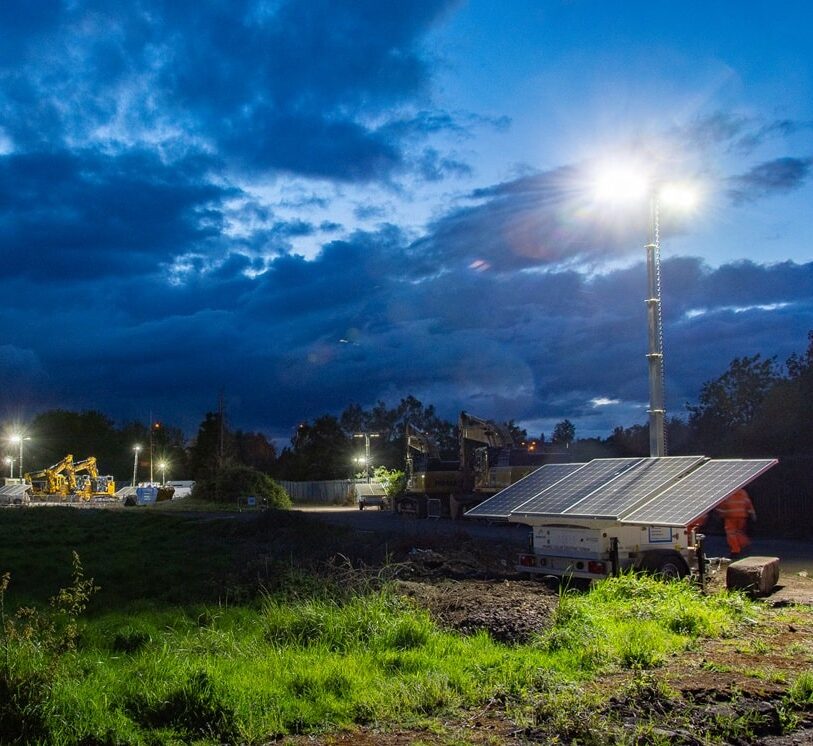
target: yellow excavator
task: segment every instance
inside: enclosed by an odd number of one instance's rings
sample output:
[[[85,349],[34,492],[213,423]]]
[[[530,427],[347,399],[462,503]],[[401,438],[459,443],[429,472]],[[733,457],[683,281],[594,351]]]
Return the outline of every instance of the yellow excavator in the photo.
[[[62,460],[51,466],[41,470],[25,473],[24,480],[31,484],[33,496],[46,497],[64,497],[75,492],[76,484],[74,469],[73,454],[67,454]]]
[[[115,482],[113,477],[109,475],[99,475],[96,458],[92,456],[72,464],[75,477],[75,493],[85,501],[93,497],[112,496],[115,492]]]
[[[112,496],[115,492],[115,482],[112,476],[99,474],[96,457],[91,457],[75,462],[72,454],[67,454],[61,461],[47,468],[37,471],[29,472],[24,475],[26,481],[31,484],[33,497],[55,498],[73,496],[86,500],[96,497]]]

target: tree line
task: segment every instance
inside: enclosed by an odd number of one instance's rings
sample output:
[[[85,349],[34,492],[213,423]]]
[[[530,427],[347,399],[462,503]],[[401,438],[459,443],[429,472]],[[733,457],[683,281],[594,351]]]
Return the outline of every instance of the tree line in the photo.
[[[380,401],[368,409],[352,403],[338,415],[326,414],[299,424],[291,439],[279,453],[264,434],[229,428],[220,412],[207,413],[189,444],[180,428],[162,423],[128,423],[118,428],[110,418],[97,411],[50,410],[37,416],[27,429],[33,439],[26,443],[25,469],[42,468],[73,452],[76,458],[96,455],[101,470],[126,481],[132,475],[135,443],[141,446],[138,458],[138,480],[148,479],[151,459],[154,479],[160,478],[156,463],[167,462],[167,479],[211,479],[227,466],[244,465],[279,479],[301,480],[346,479],[362,469],[366,434],[370,439],[373,466],[403,469],[406,424],[414,424],[437,443],[441,458],[456,459],[458,448],[457,425],[439,416],[433,404],[426,405],[410,394],[391,407]],[[776,357],[764,358],[760,354],[735,358],[720,376],[703,384],[696,404],[687,404],[687,418],[672,417],[666,421],[666,436],[670,455],[691,453],[733,457],[772,456],[797,459],[810,457],[813,431],[813,331],[809,332],[807,350],[780,363]],[[649,455],[648,424],[615,428],[607,438],[578,438],[574,425],[567,418],[556,425],[549,441],[569,449],[574,460],[616,456]],[[512,421],[502,423],[519,442],[530,439],[527,432]],[[545,433],[530,437],[544,443]],[[15,456],[12,446],[5,447],[8,455]]]

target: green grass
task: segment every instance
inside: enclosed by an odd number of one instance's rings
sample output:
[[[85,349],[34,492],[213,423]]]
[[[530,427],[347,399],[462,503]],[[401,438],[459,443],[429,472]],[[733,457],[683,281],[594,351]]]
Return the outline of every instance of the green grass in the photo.
[[[62,645],[61,632],[71,620],[56,627],[18,620],[11,635],[7,627],[0,651],[0,732],[19,734],[19,743],[262,743],[284,734],[355,728],[365,724],[412,726],[488,702],[498,702],[521,721],[535,725],[552,721],[560,733],[593,717],[579,684],[602,672],[656,667],[700,637],[730,634],[755,608],[740,596],[704,597],[686,583],[664,583],[627,576],[600,584],[587,594],[563,593],[552,627],[524,646],[510,647],[494,642],[485,632],[467,638],[444,630],[387,586],[350,573],[318,575],[291,563],[293,545],[327,545],[326,530],[297,516],[263,515],[254,523],[202,520],[155,512],[125,513],[41,509],[4,514],[0,534],[12,574],[5,607],[7,616],[15,600],[42,604],[60,585],[70,587],[70,549],[79,550],[86,574],[100,587],[80,622],[74,645]],[[269,560],[278,572],[261,592],[248,594],[227,593],[238,557],[260,537],[276,548]],[[799,680],[797,698],[809,698],[809,681]],[[40,611],[42,621],[53,612]]]
[[[9,571],[13,577],[8,596],[9,603],[41,603],[70,580],[72,550],[79,551],[87,575],[94,578],[103,590],[92,603],[92,609],[119,608],[144,601],[149,605],[183,604],[218,600],[235,559],[227,531],[219,526],[178,516],[137,509],[103,510],[45,507],[27,510],[0,512],[0,544],[3,548],[3,565],[0,571]]]

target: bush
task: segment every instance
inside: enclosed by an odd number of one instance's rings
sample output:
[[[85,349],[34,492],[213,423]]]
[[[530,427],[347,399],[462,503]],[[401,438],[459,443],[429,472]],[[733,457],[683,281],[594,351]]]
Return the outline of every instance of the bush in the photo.
[[[407,484],[407,478],[405,472],[398,470],[390,470],[383,466],[375,467],[374,474],[374,478],[383,485],[385,493],[388,497],[400,495],[405,492]]]
[[[193,498],[219,502],[234,503],[237,499],[253,496],[262,501],[270,508],[286,509],[291,507],[291,500],[284,488],[267,475],[248,466],[234,465],[225,467],[218,472],[214,478],[196,482],[192,495]]]

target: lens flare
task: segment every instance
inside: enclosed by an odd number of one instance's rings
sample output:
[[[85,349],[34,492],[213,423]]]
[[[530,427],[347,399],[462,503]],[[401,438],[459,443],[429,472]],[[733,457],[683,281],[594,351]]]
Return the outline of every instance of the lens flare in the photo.
[[[650,189],[650,178],[645,169],[634,163],[609,162],[604,164],[597,170],[594,180],[594,192],[596,200],[603,202],[627,203],[640,201],[645,198]]]

